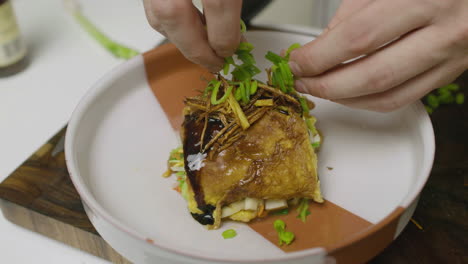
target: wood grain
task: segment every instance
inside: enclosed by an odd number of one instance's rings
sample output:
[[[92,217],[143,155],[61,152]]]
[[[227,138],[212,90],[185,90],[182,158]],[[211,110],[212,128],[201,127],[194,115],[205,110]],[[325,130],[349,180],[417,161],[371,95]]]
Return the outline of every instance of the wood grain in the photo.
[[[431,116],[436,136],[436,156],[433,170],[427,184],[422,193],[414,218],[424,227],[423,231],[410,223],[397,240],[371,261],[370,264],[429,263],[468,263],[468,232],[466,188],[468,180],[468,102],[461,106],[453,105],[440,107]],[[58,133],[26,161],[0,185],[0,198],[4,200],[0,204],[6,218],[12,222],[115,263],[129,263],[106,244],[93,227],[86,216],[79,197],[71,182],[67,171],[63,151],[53,157],[52,152],[64,133],[65,129]],[[466,95],[468,87],[468,72],[466,72],[456,81],[463,87]]]
[[[115,251],[101,238],[92,225],[86,215],[79,196],[70,179],[65,163],[64,152],[60,151],[52,155],[57,144],[65,134],[65,127],[53,137],[12,173],[5,181],[0,184],[0,206],[6,219],[20,226],[39,233],[97,256],[119,264],[126,264],[130,263]]]

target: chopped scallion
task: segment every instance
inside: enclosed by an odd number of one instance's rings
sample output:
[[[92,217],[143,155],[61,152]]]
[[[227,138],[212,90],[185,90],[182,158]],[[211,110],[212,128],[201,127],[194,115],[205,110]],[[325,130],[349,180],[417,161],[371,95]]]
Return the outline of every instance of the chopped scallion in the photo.
[[[283,245],[283,243],[287,244],[287,245],[291,244],[294,239],[295,239],[295,235],[291,232],[285,230],[286,225],[284,221],[279,219],[276,219],[274,223],[274,229],[277,231],[279,240],[279,245]]]
[[[228,86],[228,87],[223,96],[218,100],[217,97],[219,89],[221,85],[221,83],[219,80],[218,82],[214,87],[211,96],[211,102],[214,106],[215,105],[225,102],[231,93],[231,92],[233,88],[232,86]]]
[[[222,234],[223,238],[226,239],[230,239],[236,237],[237,233],[234,229],[229,229],[225,230]]]
[[[280,56],[270,51],[269,50],[265,56],[265,58],[275,64],[277,64],[285,60]]]
[[[298,43],[295,43],[291,45],[287,50],[285,56],[286,59],[289,60],[290,53],[295,49],[299,48],[300,47],[302,46]]]
[[[309,199],[305,198],[303,198],[300,203],[297,209],[298,213],[299,213],[297,217],[298,218],[300,218],[302,222],[306,222],[306,217],[311,214],[309,210]],[[312,146],[314,144],[313,142]]]
[[[253,80],[250,87],[250,94],[252,95],[256,93],[258,86],[258,82],[255,80]]]
[[[464,103],[464,94],[462,93],[458,93],[457,95],[456,93],[455,102],[460,105]]]

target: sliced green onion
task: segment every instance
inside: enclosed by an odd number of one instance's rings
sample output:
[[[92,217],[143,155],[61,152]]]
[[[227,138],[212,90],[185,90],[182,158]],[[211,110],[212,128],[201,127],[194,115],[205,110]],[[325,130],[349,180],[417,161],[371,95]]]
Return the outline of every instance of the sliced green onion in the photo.
[[[245,79],[244,84],[246,90],[246,94],[250,102],[251,88],[251,80],[246,80]]]
[[[230,57],[228,57],[224,59],[225,61],[225,63],[232,64],[234,64],[234,60],[232,56]]]
[[[291,45],[287,50],[285,56],[286,59],[289,60],[290,53],[295,49],[299,48],[300,47],[302,46],[298,43],[295,43]]]
[[[231,64],[225,63],[223,67],[223,74],[226,75],[229,73],[230,65]]]
[[[240,60],[245,64],[252,64],[252,65],[256,63],[256,62],[252,54],[248,51],[242,50],[238,50],[237,52],[236,50],[236,55],[237,55],[239,60]]]
[[[451,92],[447,91],[447,93],[443,93],[443,94],[438,96],[437,101],[438,99],[439,104],[449,104],[454,102],[455,101],[455,97],[453,96]]]
[[[250,78],[261,72],[259,68],[254,65],[250,64],[246,65],[244,65],[243,68],[250,74]]]
[[[250,75],[243,67],[237,66],[236,69],[231,72],[232,75],[236,80],[241,81],[245,80],[251,77]]]
[[[426,105],[425,108],[428,113],[431,114],[433,113],[433,109],[429,106]]]
[[[289,231],[283,231],[283,232],[279,234],[280,244],[281,246],[283,242],[284,243],[287,245],[291,244],[295,237],[294,233],[293,233]]]
[[[279,219],[277,220],[275,220],[274,225],[275,230],[278,232],[284,231],[285,229],[285,222]]]
[[[269,214],[276,215],[287,215],[289,213],[289,209],[287,208],[284,209],[275,211],[274,211]]]
[[[320,147],[320,142],[313,142],[315,143],[311,143],[312,148],[316,149]]]
[[[305,118],[306,124],[309,130],[314,136],[318,133],[315,126],[316,120],[317,119],[313,116],[310,116]]]
[[[304,114],[308,114],[309,112],[310,111],[305,98],[303,97],[299,97],[299,101],[301,106],[303,110],[303,112]]]
[[[214,88],[212,93],[211,96],[211,102],[214,106],[215,105],[225,102],[231,93],[231,92],[233,88],[232,86],[228,86],[228,87],[223,96],[222,96],[218,101],[217,96],[221,82],[218,82]]]
[[[234,94],[236,100],[239,101],[242,99],[242,90],[238,88],[237,88],[235,92],[235,96]]]
[[[438,107],[439,106],[439,102],[438,98],[434,95],[433,94],[429,94],[427,97],[427,101],[429,105],[430,106],[434,109]]]
[[[251,43],[247,42],[241,42],[238,47],[237,50],[238,51],[245,51],[249,52],[253,50],[254,48],[254,47]]]
[[[282,77],[284,80],[285,84],[287,87],[287,92],[289,92],[292,90],[293,82],[294,84],[293,76],[288,65],[285,63],[283,62],[278,64]]]
[[[255,80],[253,80],[250,87],[250,94],[252,95],[256,93],[258,86],[258,82]]]
[[[265,56],[266,59],[274,63],[275,64],[277,64],[285,60],[280,56],[270,51],[269,50]]]
[[[133,49],[118,43],[112,40],[98,29],[96,26],[77,9],[72,12],[75,18],[82,27],[84,29],[97,41],[110,52],[116,57],[125,59],[129,59],[139,54],[139,52]]]
[[[229,230],[225,230],[222,234],[223,238],[226,239],[230,239],[236,237],[237,233],[234,229],[227,229]]]
[[[249,102],[250,96],[249,92],[246,91],[246,86],[245,88],[244,83],[241,83],[240,82],[238,90],[239,88],[241,91],[241,97],[242,103],[247,104]]]
[[[242,19],[240,21],[240,29],[241,33],[245,33],[247,29],[246,25]]]
[[[274,74],[277,84],[282,92],[286,93],[288,92],[286,87],[285,82],[281,73],[281,69],[278,67],[273,74]]]
[[[440,88],[438,88],[443,90],[445,89],[449,91],[456,92],[458,91],[460,87],[459,86],[458,84],[453,83],[446,85]]]
[[[462,93],[458,93],[457,95],[456,93],[455,102],[460,105],[464,103],[464,94]]]
[[[294,239],[295,239],[295,235],[291,232],[285,230],[285,222],[279,219],[274,221],[274,227],[278,234],[279,241],[279,245],[283,245],[283,243],[287,244],[287,245],[291,244]]]
[[[306,218],[309,214],[310,216],[309,205],[309,201],[307,198],[303,198],[300,203],[297,209],[298,213],[299,213],[297,217],[298,218],[300,218],[302,222],[306,222]],[[314,144],[313,142],[312,146]]]

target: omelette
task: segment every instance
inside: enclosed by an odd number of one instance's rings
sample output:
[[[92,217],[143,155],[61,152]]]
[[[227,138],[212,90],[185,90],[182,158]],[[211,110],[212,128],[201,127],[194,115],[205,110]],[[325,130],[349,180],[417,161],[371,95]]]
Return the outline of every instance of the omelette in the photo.
[[[323,203],[317,171],[317,152],[322,139],[315,126],[315,117],[310,114],[313,104],[294,90],[292,73],[289,81],[278,79],[285,74],[279,71],[287,63],[280,57],[276,65],[267,71],[269,81],[264,83],[254,79],[236,76],[231,80],[227,80],[218,74],[215,80],[211,81],[203,93],[194,97],[186,98],[183,111],[184,119],[181,130],[182,147],[172,150],[168,163],[169,169],[164,176],[177,175],[178,183],[175,189],[180,192],[187,202],[190,213],[195,220],[211,229],[218,229],[224,219],[245,222],[265,216],[270,212],[294,206],[302,200]]]

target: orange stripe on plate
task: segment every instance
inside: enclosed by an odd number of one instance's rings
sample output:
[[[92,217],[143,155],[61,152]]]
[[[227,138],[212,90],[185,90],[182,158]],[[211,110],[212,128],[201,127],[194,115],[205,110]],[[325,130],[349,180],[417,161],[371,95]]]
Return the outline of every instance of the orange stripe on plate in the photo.
[[[369,260],[380,252],[393,241],[399,219],[405,209],[402,207],[398,207],[393,212],[378,223],[370,228],[353,236],[343,240],[328,248],[329,254],[335,258],[338,264],[358,264],[363,263]]]
[[[324,247],[327,249],[333,247],[340,242],[370,227],[372,224],[364,219],[357,216],[329,201],[326,201],[322,204],[312,202],[309,207],[311,213],[307,218],[305,223],[298,218],[296,209],[290,209],[289,214],[281,216],[272,215],[249,224],[250,227],[274,244],[286,252],[290,252],[308,249],[316,247]],[[291,231],[295,234],[295,242],[289,245],[278,246],[278,236],[273,227],[273,222],[277,219],[282,219],[286,224],[286,230]]]
[[[213,75],[203,68],[189,61],[177,50],[173,44],[166,44],[143,54],[146,73],[148,83],[166,114],[173,128],[178,131],[183,121],[182,110],[184,106],[184,99],[197,94],[206,87],[207,81],[213,79]]]

